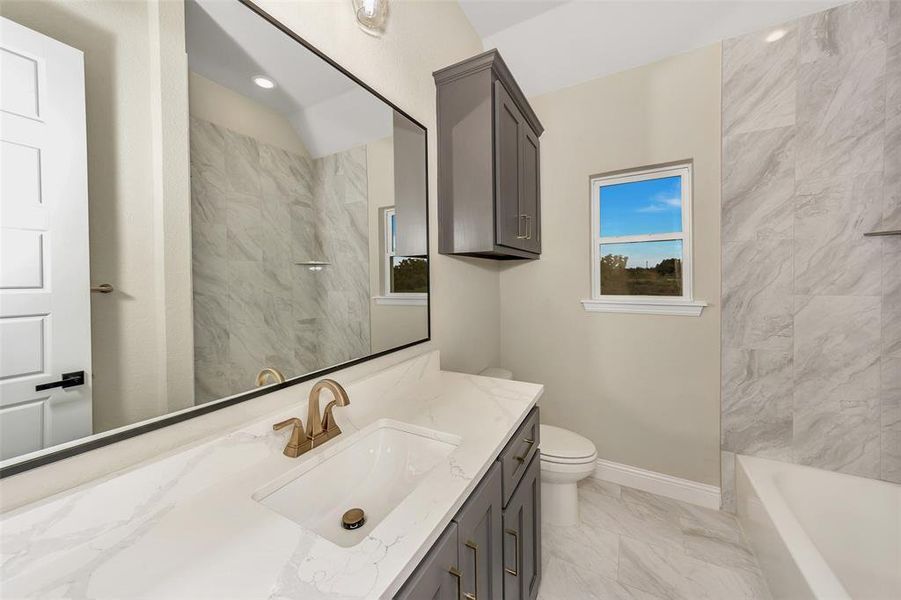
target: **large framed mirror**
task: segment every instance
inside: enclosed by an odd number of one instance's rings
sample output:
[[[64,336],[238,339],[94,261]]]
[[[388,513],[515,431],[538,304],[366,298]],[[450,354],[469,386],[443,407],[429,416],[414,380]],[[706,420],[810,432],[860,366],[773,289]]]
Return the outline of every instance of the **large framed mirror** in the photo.
[[[249,2],[234,0],[95,2],[13,0],[0,6],[0,142],[0,475],[5,476],[258,396],[429,339],[429,284],[426,128]]]

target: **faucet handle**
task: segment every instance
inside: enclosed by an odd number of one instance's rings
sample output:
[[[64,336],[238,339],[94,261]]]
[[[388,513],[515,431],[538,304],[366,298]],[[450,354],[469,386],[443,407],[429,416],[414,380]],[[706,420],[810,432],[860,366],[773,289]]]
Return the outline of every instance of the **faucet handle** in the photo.
[[[297,417],[293,417],[272,425],[273,430],[280,430],[290,425],[294,425],[295,427],[299,427],[302,431],[303,427],[303,424],[301,419]]]
[[[279,430],[293,424],[293,428],[289,440],[283,452],[287,457],[295,458],[312,448],[310,442],[306,436],[301,418],[293,417],[272,425],[273,430]]]

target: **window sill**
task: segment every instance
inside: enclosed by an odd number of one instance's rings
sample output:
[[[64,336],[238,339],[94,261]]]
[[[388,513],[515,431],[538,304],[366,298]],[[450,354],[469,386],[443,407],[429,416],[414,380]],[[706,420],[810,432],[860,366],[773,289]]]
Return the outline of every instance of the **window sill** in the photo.
[[[588,312],[622,313],[631,314],[649,314],[699,317],[707,303],[702,301],[674,300],[610,300],[588,299],[581,301],[584,310]]]
[[[422,293],[412,293],[410,294],[383,296],[378,296],[372,297],[376,304],[381,305],[412,306],[426,306],[428,302],[428,294]]]

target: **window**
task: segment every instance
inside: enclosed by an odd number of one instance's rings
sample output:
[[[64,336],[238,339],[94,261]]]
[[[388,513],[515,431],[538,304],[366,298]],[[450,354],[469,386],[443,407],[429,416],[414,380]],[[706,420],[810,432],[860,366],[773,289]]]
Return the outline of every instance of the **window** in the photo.
[[[383,268],[383,296],[376,298],[377,302],[384,304],[406,304],[425,305],[427,301],[428,283],[427,257],[396,256],[397,233],[396,228],[396,210],[392,207],[384,210]]]
[[[694,301],[692,294],[691,229],[691,164],[682,164],[595,177],[591,181],[591,213],[592,299],[583,301],[584,308],[591,311],[699,315],[706,303]]]

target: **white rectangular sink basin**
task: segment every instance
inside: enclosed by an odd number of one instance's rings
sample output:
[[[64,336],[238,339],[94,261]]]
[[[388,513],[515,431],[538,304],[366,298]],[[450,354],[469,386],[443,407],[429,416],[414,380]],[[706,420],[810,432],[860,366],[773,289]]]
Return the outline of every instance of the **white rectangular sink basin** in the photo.
[[[297,470],[254,494],[253,498],[263,505],[340,546],[351,547],[363,540],[393,509],[417,487],[430,471],[454,450],[461,442],[460,437],[383,418],[349,438],[342,440],[343,435],[328,442],[341,450],[323,461],[314,461],[308,466]],[[341,526],[344,512],[358,507],[365,512],[365,524],[357,529],[347,530]]]

